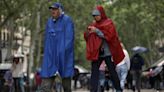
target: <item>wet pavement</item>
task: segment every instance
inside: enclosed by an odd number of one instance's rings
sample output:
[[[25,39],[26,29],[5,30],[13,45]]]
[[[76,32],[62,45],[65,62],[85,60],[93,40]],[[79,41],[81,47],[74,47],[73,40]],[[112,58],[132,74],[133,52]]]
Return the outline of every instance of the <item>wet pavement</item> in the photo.
[[[152,89],[142,89],[141,92],[164,92],[164,90],[160,90],[160,91]],[[79,89],[77,90],[72,91],[74,92],[89,92],[89,90],[83,89]],[[132,92],[134,91],[130,90],[125,89],[124,92]],[[108,90],[110,91],[104,91],[107,92],[113,92],[113,90]],[[136,92],[137,92],[137,91],[136,90]]]

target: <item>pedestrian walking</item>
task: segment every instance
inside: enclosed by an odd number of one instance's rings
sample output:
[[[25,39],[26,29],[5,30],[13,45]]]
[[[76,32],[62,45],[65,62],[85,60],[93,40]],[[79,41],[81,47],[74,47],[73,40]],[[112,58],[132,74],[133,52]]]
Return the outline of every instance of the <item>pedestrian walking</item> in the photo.
[[[12,92],[13,88],[13,79],[11,70],[9,70],[5,72],[4,77],[5,81],[4,85],[7,86],[5,88],[5,92]]]
[[[12,71],[12,75],[14,82],[14,89],[15,91],[13,92],[25,92],[24,83],[23,76],[24,78],[24,73],[23,69],[24,67],[23,63],[23,59],[22,59],[19,57],[14,57],[13,60],[11,71]]]
[[[135,92],[136,88],[138,92],[140,92],[141,86],[141,79],[142,67],[144,64],[144,60],[142,56],[140,55],[138,54],[140,53],[137,53],[133,55],[131,59],[131,67],[130,71],[132,75],[132,90]]]
[[[45,37],[44,52],[43,63],[42,61],[41,71],[42,83],[40,89],[39,88],[38,92],[52,92],[51,90],[53,87],[55,76],[56,73],[58,72],[60,75],[62,79],[62,84],[64,91],[65,92],[71,92],[71,77],[73,76],[74,72],[74,24],[71,18],[67,15],[64,12],[63,6],[59,3],[55,2],[57,3],[52,4],[49,8],[50,11],[52,16],[48,19],[46,26]]]
[[[74,68],[74,74],[73,78],[74,82],[74,88],[76,91],[77,88],[77,84],[80,73],[78,68]]]
[[[124,59],[118,64],[117,63],[116,70],[117,72],[120,80],[120,84],[123,91],[123,88],[124,90],[126,78],[128,74],[128,72],[130,69],[130,59],[129,55],[127,51],[123,45],[124,44],[121,44],[123,49],[123,51],[125,55]]]
[[[42,79],[41,81],[40,71],[38,69],[35,74],[35,83],[36,89],[39,89],[41,85]]]
[[[99,69],[99,88],[100,92],[104,92],[104,88],[105,80],[105,70],[106,66],[105,61],[103,61],[100,66]]]
[[[117,33],[115,29],[115,27],[111,19],[107,18],[103,7],[99,5],[93,10],[92,15],[94,17],[94,21],[87,27],[87,31],[84,33],[84,37],[86,41],[87,59],[92,61],[91,64],[91,87],[90,92],[97,92],[98,90],[99,71],[100,64],[101,64],[103,60],[104,60],[108,68],[110,75],[111,73],[111,78],[114,86],[116,90],[116,92],[122,92],[122,90],[120,86],[120,82],[116,71],[115,69],[115,65],[116,65],[122,61],[124,57],[124,55]]]

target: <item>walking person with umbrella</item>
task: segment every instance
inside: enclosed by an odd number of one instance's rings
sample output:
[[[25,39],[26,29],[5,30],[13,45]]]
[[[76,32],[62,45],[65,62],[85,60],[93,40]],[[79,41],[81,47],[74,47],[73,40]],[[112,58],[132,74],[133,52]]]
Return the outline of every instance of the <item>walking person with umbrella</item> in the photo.
[[[131,61],[131,66],[130,71],[132,75],[132,90],[135,92],[136,88],[138,91],[139,92],[140,92],[141,86],[141,79],[142,67],[144,64],[144,60],[142,56],[138,53],[136,53],[132,56]]]

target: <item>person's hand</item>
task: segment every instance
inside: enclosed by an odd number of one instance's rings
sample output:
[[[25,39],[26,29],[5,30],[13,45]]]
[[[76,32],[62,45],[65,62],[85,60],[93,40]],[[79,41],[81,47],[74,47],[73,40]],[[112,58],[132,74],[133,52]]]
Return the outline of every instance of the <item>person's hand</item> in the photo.
[[[89,26],[88,29],[89,33],[95,32],[96,29],[97,28],[93,26]]]

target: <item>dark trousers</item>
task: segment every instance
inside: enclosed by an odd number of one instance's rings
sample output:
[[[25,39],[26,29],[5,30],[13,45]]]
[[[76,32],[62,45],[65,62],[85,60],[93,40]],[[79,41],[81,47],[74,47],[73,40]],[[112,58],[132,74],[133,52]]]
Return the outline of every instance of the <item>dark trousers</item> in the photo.
[[[20,78],[13,78],[14,82],[14,87],[15,91],[13,92],[21,92],[21,87],[19,86],[21,86],[20,82]]]
[[[55,77],[50,77],[52,78],[46,78],[42,79],[41,87],[40,87],[38,91],[35,92],[52,92],[52,91],[54,84],[55,80],[54,82]],[[69,77],[67,78],[63,78],[62,80],[62,84],[64,91],[65,92],[72,92],[71,89],[71,78]]]
[[[133,70],[131,71],[133,80],[132,81],[132,86],[133,84],[132,88],[133,92],[135,92],[136,88],[138,92],[142,92],[140,91],[141,87],[141,72],[142,74],[141,70]]]
[[[94,61],[92,62],[91,73],[91,87],[90,92],[98,92],[98,88],[99,76],[99,68],[103,60],[105,60],[105,62],[108,68],[109,72],[111,76],[111,79],[113,83],[113,85],[116,90],[116,92],[120,91],[121,92],[122,88],[121,90],[120,83],[120,81],[118,77],[117,72],[116,72],[114,63],[111,61],[111,56],[106,56],[108,57],[104,57],[102,58],[100,57],[98,61]]]

